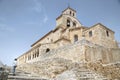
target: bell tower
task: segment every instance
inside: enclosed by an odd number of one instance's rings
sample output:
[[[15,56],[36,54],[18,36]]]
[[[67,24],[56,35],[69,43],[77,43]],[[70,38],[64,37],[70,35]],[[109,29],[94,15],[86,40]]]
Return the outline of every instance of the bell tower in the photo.
[[[67,8],[64,10],[63,10],[61,15],[57,18],[56,19],[56,27],[59,27],[60,26],[64,28],[75,27],[80,27],[81,26],[81,22],[80,24],[79,20],[77,20],[76,15],[76,10],[73,9],[69,7]]]
[[[68,15],[74,17],[76,17],[76,11],[73,9],[69,7],[68,8],[63,11],[62,10],[62,15]]]

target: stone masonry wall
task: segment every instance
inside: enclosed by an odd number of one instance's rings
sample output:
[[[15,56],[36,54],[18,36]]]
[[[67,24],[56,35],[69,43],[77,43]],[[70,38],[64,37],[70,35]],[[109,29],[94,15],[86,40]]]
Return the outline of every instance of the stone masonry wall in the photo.
[[[105,47],[112,48],[117,48],[118,46],[116,43],[115,39],[114,38],[114,32],[111,31],[107,29],[99,24],[95,26],[90,28],[91,29],[89,29],[85,31],[84,30],[85,38],[93,43],[98,44]],[[91,30],[92,32],[91,37],[89,33]],[[107,36],[107,32],[108,30],[108,34]]]
[[[55,58],[63,58],[68,60],[72,60],[73,62],[77,62],[84,61],[85,57],[84,59],[84,49],[85,49],[83,45],[84,44],[79,44],[75,43],[77,44],[69,44],[65,46],[63,46],[57,49],[55,49],[49,52],[42,55],[41,56],[40,60],[41,58],[41,60]]]
[[[102,62],[106,64],[106,63],[110,63],[120,61],[120,49],[118,48],[106,48],[102,46],[97,45],[85,40],[81,40],[81,41],[71,44],[68,44],[64,46],[62,46],[56,49],[52,49],[48,52],[41,50],[43,51],[38,50],[40,51],[39,57],[29,60],[26,60],[26,63],[31,63],[39,61],[43,59],[47,59],[50,58],[48,59],[55,58],[62,58],[74,61],[75,62],[79,62],[88,61],[92,62],[101,60]],[[46,49],[48,47],[45,47],[45,51]],[[24,60],[26,58],[22,59]],[[21,62],[25,63],[24,62],[24,61]]]
[[[78,64],[88,63],[88,68],[92,69],[92,68],[96,71],[97,69],[97,72],[102,73],[101,71],[104,68],[105,74],[105,76],[109,76],[110,73],[109,73],[111,69],[113,70],[112,73],[111,77],[112,75],[113,77],[116,73],[117,72],[113,72],[115,68],[115,71],[117,71],[118,68],[110,67],[102,67],[103,66],[111,63],[115,63],[120,61],[120,49],[118,48],[115,49],[111,48],[105,48],[101,46],[97,45],[94,44],[84,39],[80,41],[73,44],[69,44],[65,46],[63,46],[57,49],[54,49],[46,53],[41,54],[38,61],[36,61],[33,63],[28,63],[18,66],[17,69],[23,70],[23,71],[31,73],[34,75],[41,76],[41,78],[53,78],[60,74],[69,69],[71,69],[70,66],[71,65],[74,63],[80,63]],[[102,65],[102,66],[96,63],[95,64],[93,63],[98,61],[100,61]],[[119,74],[113,79],[118,79]],[[107,68],[109,68],[109,72],[106,71],[108,71]],[[99,68],[100,70],[98,70]]]
[[[51,51],[42,55],[41,54],[41,59],[54,58],[62,58],[70,60],[77,62],[86,61],[88,62],[101,61],[105,64],[110,63],[116,62],[120,61],[120,48],[105,48],[105,47],[93,44],[91,42],[84,40],[82,40],[78,42],[73,44],[69,44],[65,46],[63,46],[57,49],[54,49]]]
[[[114,48],[110,48],[98,47],[100,46],[96,47],[91,47],[87,46],[86,45],[85,54],[86,61],[92,62],[97,61],[102,61],[103,64],[110,63],[112,63],[120,61],[120,49],[119,48],[113,49]]]

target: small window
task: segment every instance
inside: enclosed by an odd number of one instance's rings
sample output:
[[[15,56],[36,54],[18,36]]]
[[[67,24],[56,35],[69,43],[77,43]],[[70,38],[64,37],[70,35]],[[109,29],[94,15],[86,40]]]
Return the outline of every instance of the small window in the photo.
[[[71,16],[71,12],[70,10],[70,14]]]
[[[73,21],[73,26],[76,27],[76,23],[74,22]]]
[[[67,27],[70,27],[70,20],[67,20]]]
[[[16,57],[14,60],[15,61],[17,61]]]
[[[50,51],[50,49],[48,47],[46,50],[46,53]]]
[[[107,30],[106,33],[107,37],[109,37],[109,32]]]
[[[36,49],[36,57],[39,57],[39,49],[40,48]]]
[[[74,17],[74,12],[73,15]]]
[[[92,31],[89,32],[89,37],[92,37]]]
[[[74,35],[74,42],[78,41],[78,35]]]
[[[39,57],[39,52],[37,52],[37,57]]]

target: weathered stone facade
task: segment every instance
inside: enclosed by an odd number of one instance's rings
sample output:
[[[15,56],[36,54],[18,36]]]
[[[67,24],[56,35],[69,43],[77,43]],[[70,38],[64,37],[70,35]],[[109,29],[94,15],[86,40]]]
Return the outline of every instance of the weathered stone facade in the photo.
[[[99,61],[103,64],[108,64],[115,63],[120,61],[120,49],[115,39],[114,38],[114,31],[111,30],[105,26],[100,23],[97,24],[91,27],[87,27],[83,26],[82,25],[76,17],[76,11],[73,9],[69,7],[68,8],[64,10],[60,16],[56,19],[56,28],[48,33],[36,42],[35,43],[31,45],[31,49],[19,57],[18,56],[17,61],[18,69],[28,72],[38,73],[36,74],[44,78],[56,78],[57,80],[61,80],[60,77],[61,76],[56,76],[63,73],[63,77],[64,75],[64,71],[70,70],[71,73],[69,74],[73,74],[74,70],[72,70],[72,64],[76,64],[75,63],[79,65],[81,64],[85,64],[86,65],[81,67],[84,68],[86,72],[90,72],[89,70],[91,69],[91,65],[97,65],[97,63],[95,64],[91,64],[98,61]],[[108,76],[108,75],[109,74],[105,73],[106,77],[113,79],[120,79],[117,75],[116,77],[111,76],[109,77]],[[90,78],[90,80],[99,80],[99,78],[93,78],[95,79]],[[103,74],[103,73],[98,70],[98,72]],[[78,71],[80,66],[77,67]],[[100,80],[103,80],[102,76]],[[67,79],[70,80],[74,80],[74,79]],[[120,71],[120,66],[118,68]],[[120,72],[118,72],[118,74],[119,76]],[[74,75],[79,75],[75,73]],[[76,79],[75,80],[79,80],[80,79]]]

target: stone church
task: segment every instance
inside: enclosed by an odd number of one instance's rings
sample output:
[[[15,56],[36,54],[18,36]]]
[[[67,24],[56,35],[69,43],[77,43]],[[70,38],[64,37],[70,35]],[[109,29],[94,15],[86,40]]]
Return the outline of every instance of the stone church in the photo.
[[[62,13],[56,19],[56,27],[30,46],[32,48],[25,53],[17,58],[17,69],[25,71],[31,73],[35,73],[31,75],[36,75],[41,77],[43,78],[59,80],[109,80],[109,79],[114,80],[114,79],[118,80],[120,79],[120,66],[115,66],[113,65],[118,65],[120,62],[120,49],[114,37],[115,32],[110,29],[102,24],[98,23],[90,27],[83,26],[76,16],[76,10],[75,10],[70,7],[69,7],[62,11]],[[86,72],[90,72],[90,75],[94,75],[91,77],[87,75],[89,73],[77,72],[80,70],[84,70],[85,68]],[[95,79],[96,76],[92,73],[98,74],[103,76],[101,78],[100,76],[96,78]],[[69,76],[69,78],[63,79],[63,77],[65,78],[65,74]],[[77,79],[72,79],[73,77],[68,75],[70,74],[69,73],[75,77]],[[114,72],[118,70],[117,74]],[[110,71],[113,69],[114,71]],[[79,77],[76,76],[79,75]],[[104,75],[105,78],[103,78]]]

